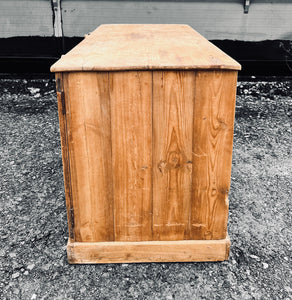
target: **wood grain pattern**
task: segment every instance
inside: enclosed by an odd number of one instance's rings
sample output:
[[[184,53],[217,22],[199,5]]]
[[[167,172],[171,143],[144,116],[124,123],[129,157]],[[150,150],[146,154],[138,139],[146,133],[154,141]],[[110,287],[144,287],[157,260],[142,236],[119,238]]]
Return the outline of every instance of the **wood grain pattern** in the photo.
[[[231,71],[198,71],[196,74],[196,87],[194,117],[193,148],[193,181],[192,179],[193,190],[191,216],[191,239],[221,239],[226,236],[227,228],[228,204],[228,194],[230,185],[232,154],[233,134],[237,72]]]
[[[119,24],[117,25],[102,25],[89,35],[78,45],[65,55],[51,67],[51,72],[74,71],[134,70],[165,69],[227,69],[240,70],[241,66],[234,60],[190,27],[186,25],[170,24],[161,25],[155,24],[147,24],[123,25]]]
[[[152,185],[151,181],[152,165],[152,85],[152,77],[150,72],[132,72],[114,72],[109,75],[110,81],[111,119],[112,135],[112,152],[114,195],[115,241],[140,241],[152,239]]]
[[[189,218],[191,198],[192,180],[192,147],[193,111],[195,91],[195,72],[189,71],[172,72],[168,71],[158,71],[153,73],[153,167],[153,236],[154,240],[178,240],[189,239]]]
[[[63,80],[63,76],[66,76],[61,73],[55,73],[56,84],[57,96],[58,109],[59,123],[60,129],[61,147],[62,153],[63,171],[64,185],[66,204],[67,215],[69,236],[73,240],[75,240],[74,229],[74,215],[72,194],[71,185],[70,167],[69,158],[68,140],[67,129],[66,115],[64,114],[65,104]]]
[[[179,262],[220,261],[227,260],[229,256],[229,251],[230,241],[228,235],[225,239],[213,241],[205,241],[201,240],[195,241],[159,241],[137,242],[111,242],[89,243],[75,243],[70,240],[68,241],[67,250],[69,263],[79,263],[83,264],[98,263],[121,263],[125,262],[129,263],[154,262]]]
[[[67,249],[69,261],[73,263],[86,263],[196,261],[212,261],[228,259],[230,242],[227,236],[228,196],[230,183],[237,72],[239,65],[189,27],[185,25],[106,25],[100,27],[54,66],[51,70],[82,70],[82,72],[57,73],[57,91],[64,171],[64,176],[70,238]],[[96,70],[110,70],[110,72],[96,72]]]
[[[114,239],[113,228],[113,211],[111,161],[111,152],[110,113],[110,109],[108,85],[108,73],[83,73],[68,73],[65,77],[64,83],[66,92],[66,108],[69,143],[71,181],[74,207],[75,240],[81,242],[98,241],[106,241]]]

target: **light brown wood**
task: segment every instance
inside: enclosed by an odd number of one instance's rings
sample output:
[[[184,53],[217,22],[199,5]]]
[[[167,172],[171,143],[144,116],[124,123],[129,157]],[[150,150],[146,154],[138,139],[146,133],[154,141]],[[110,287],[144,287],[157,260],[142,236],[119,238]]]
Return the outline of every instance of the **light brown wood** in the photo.
[[[153,240],[178,240],[189,239],[190,210],[192,183],[192,149],[193,111],[195,91],[195,72],[191,71],[180,71],[175,72],[165,71],[157,71],[153,73],[153,180]]]
[[[197,71],[196,78],[194,120],[193,143],[193,181],[192,179],[193,190],[191,216],[191,239],[221,239],[226,236],[227,228],[228,206],[228,194],[230,185],[232,154],[233,134],[237,72],[231,71]]]
[[[209,241],[200,240],[178,241],[159,241],[137,242],[110,242],[88,243],[79,243],[68,240],[67,251],[69,263],[89,264],[92,263],[96,264],[101,263],[121,263],[164,262],[190,262],[213,261],[223,261],[228,259],[230,242],[228,235],[225,239]]]
[[[152,74],[149,72],[140,72],[132,71],[130,72],[117,72],[109,74],[110,82],[111,118],[112,142],[113,181],[114,187],[114,213],[115,241],[140,241],[152,239],[152,185],[151,181],[152,167]]]
[[[114,239],[113,224],[112,172],[111,155],[110,109],[108,83],[108,73],[94,73],[69,73],[64,75],[64,87],[65,91],[67,128],[69,142],[70,172],[73,201],[74,211],[74,226],[75,240],[80,242],[99,241],[108,241]]]
[[[101,27],[51,69],[56,70],[83,70],[56,74],[65,188],[69,228],[68,258],[71,263],[154,262],[163,261],[212,261],[228,259],[230,242],[227,236],[228,194],[230,185],[237,71],[240,66],[212,45],[189,27],[184,25],[109,25]],[[110,70],[107,72],[99,72],[95,70]]]
[[[71,185],[70,167],[69,160],[68,137],[67,125],[66,118],[66,106],[64,95],[64,91],[63,76],[66,76],[61,73],[56,73],[55,75],[56,83],[57,97],[58,109],[59,121],[61,144],[62,154],[63,170],[64,186],[66,203],[67,217],[68,224],[69,238],[75,239],[74,230],[74,218],[73,203]]]
[[[51,72],[78,71],[125,70],[173,69],[227,69],[240,70],[241,66],[234,60],[219,49],[190,27],[186,25],[169,24],[165,25],[149,24],[122,25],[119,24],[115,25],[102,25],[89,35],[79,44],[51,67]]]

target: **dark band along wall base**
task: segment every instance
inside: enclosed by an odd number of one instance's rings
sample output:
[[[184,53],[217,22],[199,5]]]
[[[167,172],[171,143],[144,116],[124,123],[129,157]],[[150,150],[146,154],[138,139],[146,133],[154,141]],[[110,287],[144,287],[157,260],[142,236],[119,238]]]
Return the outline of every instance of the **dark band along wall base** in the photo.
[[[0,73],[48,73],[51,65],[60,58],[63,53],[66,53],[78,44],[84,38],[78,37],[66,37],[62,38],[50,37],[26,37],[0,38]],[[292,76],[292,56],[291,52],[292,46],[290,41],[286,40],[274,40],[253,42],[226,40],[211,40],[212,43],[239,62],[243,66],[240,75],[252,76],[250,75],[261,76]]]

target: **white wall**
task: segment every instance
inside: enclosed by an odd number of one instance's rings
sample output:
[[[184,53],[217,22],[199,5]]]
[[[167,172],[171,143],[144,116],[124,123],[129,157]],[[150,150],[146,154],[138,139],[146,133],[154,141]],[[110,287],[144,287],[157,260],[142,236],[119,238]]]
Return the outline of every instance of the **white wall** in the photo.
[[[255,41],[281,39],[292,40],[292,0],[280,0],[276,1],[260,0],[252,0],[248,14],[244,14],[243,0],[224,0],[164,1],[126,1],[70,0],[62,0],[63,32],[65,36],[81,36],[93,30],[102,23],[178,23],[189,24],[208,39],[225,39],[251,41]],[[53,17],[50,0],[0,0],[0,37],[23,36],[50,36],[54,35],[53,24]]]
[[[52,36],[53,32],[52,9],[50,0],[0,0],[0,38],[18,36]]]

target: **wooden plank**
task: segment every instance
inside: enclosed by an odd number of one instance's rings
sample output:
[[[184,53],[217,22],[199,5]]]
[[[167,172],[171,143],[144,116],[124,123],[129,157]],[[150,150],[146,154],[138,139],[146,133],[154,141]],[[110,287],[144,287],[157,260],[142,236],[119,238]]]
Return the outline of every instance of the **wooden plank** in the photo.
[[[153,73],[153,167],[153,236],[154,240],[178,240],[189,239],[189,219],[192,183],[192,149],[193,111],[195,91],[195,72],[191,71],[158,71]]]
[[[232,155],[233,133],[235,106],[236,88],[237,72],[231,71],[198,71],[196,74],[196,87],[194,117],[193,146],[193,191],[191,215],[191,239],[221,239],[226,236],[227,228],[228,206],[228,195],[230,184]]]
[[[152,211],[152,185],[151,181],[152,163],[151,153],[152,149],[152,76],[150,72],[125,72],[109,73],[110,81],[111,116],[112,136],[113,181],[114,185],[114,198],[115,240],[120,241],[135,241],[150,240],[152,237],[151,219]]]
[[[80,243],[69,240],[67,248],[68,259],[69,263],[81,264],[100,263],[125,263],[160,262],[190,262],[213,261],[220,261],[227,260],[229,256],[230,241],[228,236],[225,239],[213,241],[207,241],[199,240],[195,241],[191,240],[185,241],[159,241],[137,242],[111,242],[89,243]]]
[[[111,160],[110,106],[109,100],[108,81],[108,73],[91,73],[83,72],[81,73],[68,73],[64,81],[66,93],[66,110],[68,126],[71,180],[75,222],[75,239],[80,242],[99,241],[109,241],[114,239],[113,230],[113,210],[112,187]]]
[[[50,68],[52,72],[61,71],[72,71],[85,70],[90,71],[111,70],[138,70],[161,69],[233,69],[238,70],[241,68],[238,63],[211,43],[190,27],[186,25],[177,25],[169,24],[165,25],[149,24],[122,25],[102,25],[89,35],[78,45],[64,56]]]
[[[73,203],[71,185],[70,169],[69,156],[68,142],[67,129],[66,115],[64,113],[66,109],[65,104],[64,92],[63,81],[63,76],[66,76],[61,73],[55,73],[56,84],[57,96],[58,109],[60,132],[61,145],[62,155],[63,169],[64,185],[66,204],[68,225],[69,237],[70,239],[75,240],[74,229],[74,218]]]

